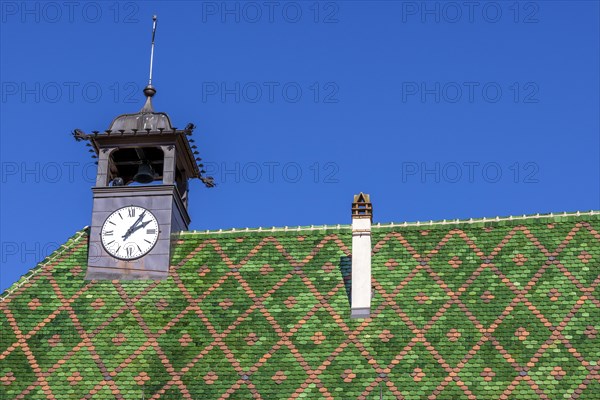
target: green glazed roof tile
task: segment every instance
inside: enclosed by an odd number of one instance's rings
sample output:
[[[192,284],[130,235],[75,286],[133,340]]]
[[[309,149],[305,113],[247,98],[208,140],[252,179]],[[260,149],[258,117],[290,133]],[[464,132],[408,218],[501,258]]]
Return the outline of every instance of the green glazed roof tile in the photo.
[[[351,257],[351,230],[349,226],[288,228],[182,233],[174,245],[169,278],[163,281],[86,281],[87,231],[82,231],[6,291],[0,301],[0,398],[94,399],[123,398],[199,399],[298,398],[316,399],[385,398],[492,399],[597,398],[600,354],[600,217],[594,213],[575,216],[545,216],[470,222],[373,225],[372,234],[372,269],[373,295],[370,319],[350,319]]]

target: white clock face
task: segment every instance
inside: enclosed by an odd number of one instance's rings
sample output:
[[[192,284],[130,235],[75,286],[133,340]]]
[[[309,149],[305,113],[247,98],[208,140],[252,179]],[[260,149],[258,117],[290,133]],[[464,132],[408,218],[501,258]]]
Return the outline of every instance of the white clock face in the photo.
[[[153,248],[157,241],[159,232],[159,225],[154,215],[148,210],[144,208],[136,206],[128,206],[117,210],[110,215],[105,221],[100,232],[102,245],[109,254],[116,258],[124,260],[131,260],[139,258],[147,254]]]

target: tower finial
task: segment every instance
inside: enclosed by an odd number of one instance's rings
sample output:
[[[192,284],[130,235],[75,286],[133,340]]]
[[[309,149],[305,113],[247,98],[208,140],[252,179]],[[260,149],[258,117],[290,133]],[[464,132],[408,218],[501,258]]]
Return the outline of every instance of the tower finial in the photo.
[[[152,32],[151,49],[150,62],[149,79],[148,86],[152,86],[152,76],[153,62],[155,35],[157,23],[157,16],[153,14],[153,27]]]
[[[152,85],[153,60],[154,52],[154,47],[155,35],[157,23],[157,16],[153,14],[153,22],[152,35],[151,46],[150,63],[149,78],[148,85],[144,88],[143,92],[146,97],[146,101],[140,112],[154,112],[151,100],[151,96],[152,98],[156,92],[156,89]]]

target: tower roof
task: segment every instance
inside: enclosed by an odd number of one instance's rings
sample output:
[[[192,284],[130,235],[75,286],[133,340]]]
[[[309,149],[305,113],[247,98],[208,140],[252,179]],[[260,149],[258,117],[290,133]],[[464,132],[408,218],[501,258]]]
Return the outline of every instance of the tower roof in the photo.
[[[163,112],[155,112],[152,103],[152,98],[156,92],[156,89],[150,84],[143,90],[146,97],[145,104],[138,113],[130,114],[122,114],[116,117],[111,123],[108,130],[117,131],[145,130],[156,131],[160,129],[171,130],[173,129],[168,115]]]
[[[196,126],[189,122],[183,130],[173,126],[169,117],[165,112],[155,112],[152,103],[152,98],[157,91],[150,83],[144,90],[146,97],[145,104],[138,113],[120,115],[113,119],[108,129],[102,132],[94,131],[90,134],[86,133],[80,129],[75,129],[72,133],[73,137],[78,141],[84,140],[89,141],[96,157],[99,153],[101,148],[108,146],[123,146],[128,147],[152,143],[161,142],[176,144],[181,150],[180,156],[187,173],[187,178],[213,179],[202,176],[201,167],[195,163],[201,160],[197,155],[196,146],[191,144],[192,140],[188,138],[192,133]]]

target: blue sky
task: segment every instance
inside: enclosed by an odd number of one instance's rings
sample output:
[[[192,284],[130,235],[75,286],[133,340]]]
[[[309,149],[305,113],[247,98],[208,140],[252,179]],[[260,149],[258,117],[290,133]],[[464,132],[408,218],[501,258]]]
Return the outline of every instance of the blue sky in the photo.
[[[375,223],[499,216],[600,209],[599,2],[571,2],[344,2],[19,2],[1,2],[0,70],[1,242],[0,290],[8,287],[74,233],[90,223],[95,166],[85,146],[74,141],[69,133],[76,127],[88,132],[107,129],[112,119],[120,113],[136,112],[143,106],[142,90],[147,81],[152,14],[158,15],[154,70],[155,110],[169,113],[174,125],[181,128],[191,121],[198,126],[194,135],[207,169],[219,185],[212,190],[192,181],[190,198],[191,230],[349,223],[352,195],[361,191],[372,194]]]

